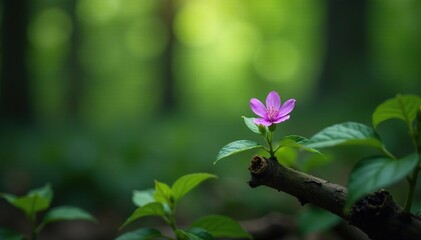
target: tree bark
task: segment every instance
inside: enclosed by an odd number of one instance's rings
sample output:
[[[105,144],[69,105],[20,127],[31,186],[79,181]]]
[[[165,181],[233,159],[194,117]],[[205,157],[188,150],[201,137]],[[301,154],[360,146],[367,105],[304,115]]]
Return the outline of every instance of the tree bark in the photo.
[[[298,198],[301,204],[311,203],[331,212],[341,217],[364,232],[373,240],[394,240],[398,239],[407,240],[417,240],[421,239],[421,220],[411,214],[404,212],[402,208],[394,202],[390,194],[386,190],[381,190],[373,193],[355,203],[349,213],[343,212],[347,194],[347,188],[345,187],[280,165],[276,159],[269,159],[258,156],[252,158],[249,169],[252,177],[248,184],[253,188],[263,185],[289,194]]]

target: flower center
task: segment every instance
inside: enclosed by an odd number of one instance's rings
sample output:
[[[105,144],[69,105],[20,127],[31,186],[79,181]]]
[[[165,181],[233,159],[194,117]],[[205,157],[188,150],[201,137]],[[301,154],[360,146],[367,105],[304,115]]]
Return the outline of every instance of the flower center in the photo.
[[[271,106],[270,105],[267,109],[267,117],[270,118],[268,119],[272,121],[277,117],[279,109],[277,109]]]

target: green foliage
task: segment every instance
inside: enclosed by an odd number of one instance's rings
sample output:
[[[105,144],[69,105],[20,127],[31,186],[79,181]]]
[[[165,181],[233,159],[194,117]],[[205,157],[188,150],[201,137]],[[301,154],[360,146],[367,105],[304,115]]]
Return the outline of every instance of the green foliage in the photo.
[[[213,240],[214,238],[211,234],[206,231],[202,229],[197,228],[193,228],[186,231],[182,230],[176,230],[176,235],[179,240]]]
[[[141,191],[135,190],[133,192],[132,200],[135,205],[139,207],[143,206],[147,204],[155,201],[154,196],[155,189],[150,189],[148,190]]]
[[[253,132],[260,135],[263,133],[259,130],[259,127],[253,122],[254,118],[248,118],[243,116],[244,121],[247,127]]]
[[[349,191],[346,207],[350,207],[354,202],[366,194],[397,182],[405,178],[408,174],[412,172],[417,165],[418,161],[418,158],[416,154],[412,154],[401,159],[392,159],[384,157],[377,157],[365,159],[361,161],[355,166],[350,174],[348,187]]]
[[[204,229],[210,233],[215,237],[222,238],[251,238],[250,234],[244,231],[244,229],[235,221],[230,218],[224,216],[216,215],[210,215],[198,219],[190,225],[190,228],[200,228]]]
[[[195,174],[191,174],[180,177],[172,186],[171,190],[175,203],[199,184],[204,181],[211,178],[216,178],[216,176],[212,174],[202,173],[197,173]]]
[[[377,148],[382,149],[383,145],[377,133],[370,127],[360,123],[352,122],[345,122],[347,123],[338,124],[328,127],[322,130],[309,139],[305,144],[307,147],[316,148],[320,148],[331,147],[341,145],[362,145],[369,146]]]
[[[313,136],[304,144],[309,147],[320,148],[331,147],[341,145],[361,145],[375,148],[380,150],[386,156],[377,156],[368,158],[361,161],[355,166],[350,175],[348,184],[349,188],[347,203],[345,208],[348,208],[359,199],[370,192],[377,190],[383,187],[387,187],[403,179],[407,178],[410,187],[405,206],[405,210],[409,212],[411,207],[412,200],[418,174],[421,169],[419,157],[421,149],[420,146],[421,127],[414,122],[421,105],[421,97],[414,95],[398,95],[394,98],[388,99],[377,107],[373,114],[373,125],[376,129],[380,123],[390,119],[398,119],[403,121],[407,127],[409,134],[413,141],[415,148],[413,153],[403,158],[398,159],[386,149],[378,134],[372,128],[360,123],[349,122],[335,125],[326,128]]]
[[[239,141],[232,142],[223,147],[219,152],[214,163],[215,164],[221,159],[237,153],[256,148],[259,148],[263,146],[253,141],[247,140],[237,140]]]
[[[282,147],[290,147],[295,148],[309,152],[318,154],[324,158],[325,158],[325,156],[317,150],[314,148],[310,147],[307,145],[308,139],[307,139],[304,137],[297,135],[292,135],[288,136],[281,138],[279,145],[280,145],[279,148]]]
[[[120,228],[121,229],[123,228],[135,220],[148,216],[157,216],[161,217],[166,220],[166,215],[164,210],[164,206],[159,202],[152,202],[136,209]]]
[[[116,238],[116,240],[152,240],[159,239],[160,235],[161,237],[162,235],[159,230],[158,230],[151,228],[143,228],[135,231],[129,232],[126,233]]]
[[[198,186],[202,182],[209,179],[216,178],[216,175],[205,173],[196,173],[183,176],[176,180],[171,187],[165,183],[155,181],[155,188],[143,191],[133,191],[133,201],[136,206],[139,206],[120,228],[121,229],[136,220],[149,216],[157,216],[161,218],[172,228],[177,240],[187,239],[192,240],[210,240],[221,236],[233,238],[237,238],[249,236],[241,227],[240,225],[230,218],[221,216],[211,216],[202,218],[195,222],[186,230],[177,228],[175,222],[175,212],[177,203],[188,193]],[[118,240],[139,239],[157,239],[161,238],[168,239],[173,239],[163,235],[158,231],[150,228],[146,228],[126,233],[117,238]],[[232,230],[231,234],[226,232]]]
[[[302,211],[298,217],[299,229],[301,233],[306,234],[314,232],[319,232],[331,228],[336,225],[340,222],[341,218],[336,215],[329,212],[320,208],[315,207],[305,210],[307,211]]]
[[[272,133],[276,130],[277,125],[273,124],[268,127],[255,125],[253,118],[243,117],[246,126],[253,132],[264,137],[267,144],[267,148],[253,141],[243,140],[232,142],[221,149],[217,156],[215,163],[221,159],[239,152],[260,147],[265,149],[273,159],[277,150],[285,148],[295,148],[317,154],[324,157],[317,149],[338,146],[364,146],[376,149],[383,155],[362,159],[351,171],[348,184],[348,192],[345,210],[347,210],[360,198],[383,187],[387,187],[404,179],[408,179],[409,189],[405,205],[405,211],[410,211],[418,174],[421,169],[420,159],[421,153],[421,97],[414,95],[397,95],[396,97],[385,101],[377,107],[373,114],[373,128],[364,124],[355,122],[347,122],[327,127],[308,139],[297,135],[284,136],[280,140],[277,148],[273,147]],[[404,121],[415,148],[414,152],[402,158],[397,158],[386,149],[385,145],[376,130],[379,124],[390,119],[398,119]],[[302,213],[299,219],[301,232],[308,233],[329,228],[339,222],[339,217],[328,212],[317,209]],[[193,223],[191,227],[198,227],[204,229],[216,237],[227,237],[221,233],[213,231],[212,227],[216,225],[221,232],[221,225],[227,228],[224,234],[235,232],[231,227],[236,227],[216,216],[209,216],[200,219]],[[278,162],[294,167],[298,165],[293,156]],[[323,164],[327,161],[320,161],[315,164]],[[306,168],[312,168],[312,165],[307,163]]]
[[[379,105],[374,112],[372,118],[374,129],[381,123],[387,120],[395,118],[404,121],[407,126],[410,126],[415,119],[418,110],[421,105],[421,97],[416,95],[401,95],[399,93],[396,97],[388,100]]]
[[[262,147],[264,146],[254,141],[248,140],[240,140],[232,142],[224,146],[219,152],[214,163],[215,164],[221,159],[232,155],[238,153],[248,150],[257,148],[261,148],[270,153],[270,157],[275,157],[276,152],[280,149],[284,147],[290,147],[301,150],[307,151],[312,153],[316,153],[324,157],[319,151],[312,147],[307,145],[308,140],[304,137],[296,135],[292,135],[283,137],[279,142],[279,146],[276,148],[274,148],[273,143],[273,133],[276,129],[275,123],[268,127],[261,125],[257,125],[253,122],[254,118],[248,118],[243,116],[244,122],[247,127],[253,132],[263,137],[267,144],[268,148]]]
[[[31,221],[35,221],[35,215],[39,212],[48,208],[50,205],[53,193],[49,184],[46,184],[44,187],[32,190],[26,195],[21,197],[17,197],[11,194],[5,194],[7,193],[0,194],[0,196],[7,200],[10,204],[19,209],[22,210]]]
[[[8,229],[1,229],[0,227],[0,239],[11,240],[23,240],[24,238],[25,237],[18,233]]]
[[[66,206],[62,206],[49,210],[38,225],[36,221],[36,214],[49,208],[52,200],[53,194],[50,184],[46,184],[45,186],[40,188],[29,191],[25,196],[19,197],[5,193],[1,193],[0,197],[2,197],[12,205],[17,208],[22,210],[26,215],[33,227],[31,235],[34,240],[44,226],[52,222],[68,220],[85,220],[95,222],[97,220],[91,215],[85,211],[76,207]],[[20,235],[10,231],[2,229],[0,229],[0,239],[22,239]]]

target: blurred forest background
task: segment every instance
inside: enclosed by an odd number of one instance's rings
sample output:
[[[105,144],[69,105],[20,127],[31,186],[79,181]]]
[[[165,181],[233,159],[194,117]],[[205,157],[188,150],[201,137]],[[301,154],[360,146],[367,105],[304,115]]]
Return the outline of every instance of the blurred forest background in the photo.
[[[241,116],[253,116],[248,101],[253,97],[264,99],[269,91],[278,90],[282,99],[295,98],[297,102],[290,120],[280,125],[277,133],[281,135],[297,134],[309,137],[328,125],[348,121],[356,121],[371,125],[371,114],[377,105],[398,93],[421,94],[421,0],[363,0],[353,1],[319,0],[77,0],[5,0],[0,3],[1,53],[0,65],[0,192],[22,194],[49,181],[55,190],[54,205],[76,205],[92,212],[101,222],[97,225],[79,226],[78,231],[102,239],[111,239],[118,234],[118,228],[134,209],[131,199],[132,190],[151,188],[155,179],[169,183],[189,172],[208,172],[217,174],[220,179],[204,184],[182,202],[179,211],[181,221],[187,222],[205,214],[226,214],[239,220],[257,218],[275,210],[294,217],[304,211],[295,198],[265,188],[250,189],[246,183],[249,179],[247,168],[252,152],[244,153],[213,165],[216,154],[226,143],[239,139],[259,139],[244,126]],[[357,151],[354,147],[323,151],[330,157],[326,161],[301,153],[286,151],[282,153],[289,163],[330,181],[346,184],[350,167],[370,150]],[[403,125],[391,122],[380,127],[380,134],[398,156],[407,153],[410,147]],[[25,228],[24,215],[0,199],[0,226]],[[55,224],[48,228],[52,231],[62,225]],[[399,188],[406,191],[406,184]]]

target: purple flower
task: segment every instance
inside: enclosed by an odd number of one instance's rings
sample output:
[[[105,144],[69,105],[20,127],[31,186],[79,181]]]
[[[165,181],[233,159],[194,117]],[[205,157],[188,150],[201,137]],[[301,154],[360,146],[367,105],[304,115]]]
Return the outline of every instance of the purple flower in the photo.
[[[250,106],[253,112],[261,117],[254,119],[254,123],[258,125],[271,126],[269,125],[276,124],[288,120],[290,117],[289,113],[292,111],[295,105],[295,99],[290,99],[286,101],[282,106],[281,101],[279,94],[275,91],[271,91],[268,95],[266,99],[266,108],[262,102],[255,98],[250,99]]]

